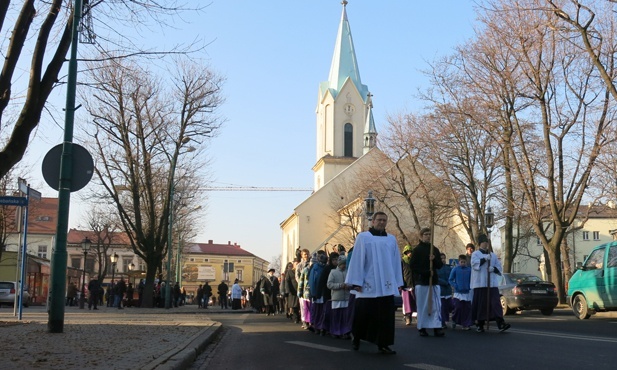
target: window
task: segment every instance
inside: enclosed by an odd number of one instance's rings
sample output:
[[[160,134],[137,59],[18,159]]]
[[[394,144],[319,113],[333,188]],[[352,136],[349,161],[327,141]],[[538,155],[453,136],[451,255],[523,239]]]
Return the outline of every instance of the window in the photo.
[[[589,233],[588,231],[583,231],[582,234],[583,241],[584,239],[585,241],[589,240]]]
[[[39,245],[38,248],[38,257],[43,258],[47,258],[47,246],[45,245]]]
[[[81,257],[77,257],[73,256],[71,258],[71,267],[79,269],[81,269]]]
[[[236,277],[239,281],[243,281],[243,270],[236,270]],[[613,248],[616,250],[617,250],[617,248]]]
[[[612,246],[609,250],[608,260],[607,265],[608,268],[615,267],[617,267],[617,248],[616,246]]]
[[[122,261],[122,272],[128,272],[129,270],[129,266],[132,262],[132,258],[123,258]]]
[[[584,267],[587,270],[601,269],[603,266],[604,259],[605,253],[605,248],[600,248],[602,249],[597,249],[592,252],[589,257],[585,262]]]
[[[189,262],[193,262],[196,260],[193,258],[189,258]]]
[[[51,217],[49,216],[38,216],[36,219],[36,221],[51,221]]]
[[[209,262],[209,259],[205,258],[204,261],[205,262]]]
[[[86,266],[86,271],[91,272],[91,273],[94,272],[95,262],[95,258],[92,256],[87,256],[86,263],[85,268]]]
[[[593,231],[593,240],[596,241],[600,240],[600,235],[599,231]]]
[[[344,127],[344,156],[347,157],[353,157],[353,127],[350,123],[346,123]]]

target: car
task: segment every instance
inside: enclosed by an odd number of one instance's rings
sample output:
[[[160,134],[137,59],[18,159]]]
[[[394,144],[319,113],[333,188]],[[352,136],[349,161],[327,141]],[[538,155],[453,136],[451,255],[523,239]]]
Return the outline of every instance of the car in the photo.
[[[14,281],[0,281],[0,305],[5,304],[13,305],[15,301],[15,295],[20,286]],[[30,297],[27,289],[24,289],[23,302],[23,306],[28,307],[28,303]]]
[[[531,274],[519,273],[503,273],[499,284],[500,300],[504,315],[511,314],[517,311],[539,309],[543,315],[551,315],[558,303],[558,297],[556,287],[552,282],[544,281],[539,277]]]
[[[577,263],[577,270],[568,281],[567,297],[567,301],[576,317],[581,320],[588,319],[597,312],[617,311],[617,243],[616,241],[596,246],[583,263]]]

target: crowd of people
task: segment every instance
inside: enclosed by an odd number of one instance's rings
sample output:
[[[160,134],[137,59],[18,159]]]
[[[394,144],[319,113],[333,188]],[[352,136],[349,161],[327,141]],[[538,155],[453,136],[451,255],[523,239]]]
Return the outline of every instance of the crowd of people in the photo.
[[[236,278],[231,289],[223,279],[214,290],[208,282],[198,287],[194,302],[201,308],[218,305],[222,309],[250,309],[268,315],[285,314],[287,318],[306,330],[324,336],[352,340],[352,349],[359,350],[361,341],[377,344],[378,351],[385,354],[397,353],[389,347],[394,344],[395,310],[394,296],[401,295],[404,325],[411,325],[415,317],[418,332],[421,337],[429,336],[430,329],[435,337],[444,337],[446,328],[470,330],[473,325],[479,334],[487,329],[490,321],[495,321],[500,332],[510,328],[503,318],[498,286],[502,270],[502,264],[490,247],[490,242],[485,234],[478,237],[478,249],[471,243],[466,246],[466,254],[459,255],[454,267],[448,264],[446,255],[432,244],[432,230],[426,227],[420,231],[418,244],[414,247],[405,245],[401,257],[395,236],[386,232],[387,216],[384,212],[375,212],[369,230],[358,234],[353,247],[348,250],[340,244],[330,254],[321,249],[311,255],[308,249],[297,249],[295,259],[289,262],[277,278],[275,268],[270,268],[254,287],[242,288]],[[121,279],[104,290],[95,278],[87,285],[90,293],[88,307],[95,309],[106,300],[108,306],[122,309],[123,305],[141,304],[145,284],[142,279],[137,287],[139,299],[135,303],[133,286]],[[157,281],[153,293],[154,307],[165,307],[166,283]],[[171,289],[172,307],[186,304],[186,291],[176,282]],[[76,289],[69,287],[66,305],[72,305]]]
[[[418,334],[422,337],[430,336],[430,329],[435,337],[444,337],[446,328],[470,330],[473,325],[478,333],[485,331],[490,321],[496,321],[499,332],[511,328],[504,320],[499,298],[498,285],[503,266],[491,248],[487,235],[480,235],[478,249],[472,244],[466,245],[466,254],[459,255],[454,266],[449,265],[446,257],[432,242],[432,231],[428,228],[421,229],[417,246],[404,246],[401,256],[394,236],[386,232],[387,216],[384,212],[376,212],[369,230],[358,235],[353,247],[347,251],[341,244],[331,253],[321,250],[312,254],[306,249],[298,249],[295,259],[288,264],[277,280],[272,269],[260,281],[251,300],[258,312],[269,314],[282,313],[306,330],[325,336],[352,340],[352,349],[358,350],[362,341],[373,343],[382,354],[396,354],[391,347],[394,343],[395,311],[394,297],[400,294],[403,302],[402,309],[405,325],[411,325],[415,317]]]

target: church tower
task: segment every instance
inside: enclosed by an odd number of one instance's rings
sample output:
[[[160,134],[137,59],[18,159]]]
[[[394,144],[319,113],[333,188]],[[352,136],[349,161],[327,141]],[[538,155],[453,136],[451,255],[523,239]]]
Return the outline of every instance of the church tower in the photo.
[[[359,71],[349,23],[346,12],[347,1],[342,1],[343,9],[337,36],[328,80],[320,84],[316,111],[317,119],[317,152],[317,161],[313,168],[314,174],[314,190],[316,191],[365,153],[375,146],[377,135],[372,113],[372,98],[367,86],[362,84]]]

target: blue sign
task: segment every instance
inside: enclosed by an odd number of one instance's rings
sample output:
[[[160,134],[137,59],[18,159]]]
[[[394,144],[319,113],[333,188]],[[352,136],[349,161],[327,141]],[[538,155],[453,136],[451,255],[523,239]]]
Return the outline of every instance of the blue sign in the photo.
[[[27,206],[28,202],[26,197],[20,197],[4,196],[0,196],[0,205],[22,206]]]

